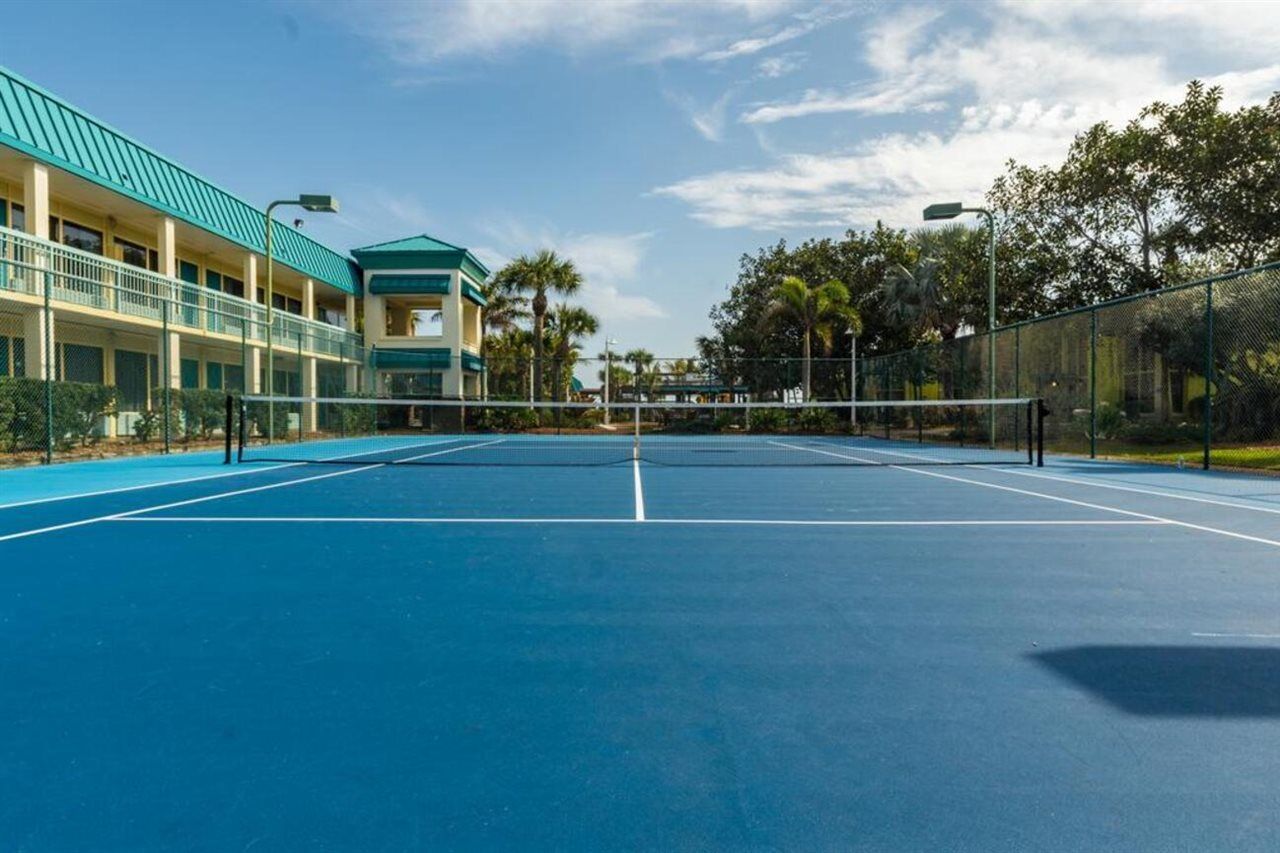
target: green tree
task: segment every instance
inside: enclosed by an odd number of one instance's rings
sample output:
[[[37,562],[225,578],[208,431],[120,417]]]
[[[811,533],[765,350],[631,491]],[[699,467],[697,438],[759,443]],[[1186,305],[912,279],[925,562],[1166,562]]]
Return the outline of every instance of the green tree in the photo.
[[[791,324],[799,329],[802,355],[802,391],[804,400],[809,400],[811,395],[812,340],[816,337],[829,345],[836,328],[851,328],[856,335],[861,330],[861,321],[857,311],[851,304],[848,290],[842,282],[832,279],[817,287],[811,287],[803,280],[795,276],[786,276],[774,291],[774,298],[763,319],[766,324],[782,322]]]
[[[566,399],[567,390],[580,349],[581,339],[595,334],[599,327],[598,319],[583,307],[561,304],[549,312],[547,320],[548,342],[553,353],[556,372],[556,380],[552,390],[553,399]]]
[[[533,320],[534,384],[536,399],[541,399],[543,384],[543,363],[545,339],[545,325],[549,292],[570,295],[580,290],[583,279],[572,260],[562,258],[553,251],[544,249],[532,256],[522,255],[509,263],[495,275],[496,284],[512,293],[530,294],[529,302]]]
[[[512,289],[510,279],[503,279],[495,276],[490,278],[479,288],[487,303],[481,311],[482,340],[487,339],[491,332],[505,332],[530,316],[528,301],[518,290]]]

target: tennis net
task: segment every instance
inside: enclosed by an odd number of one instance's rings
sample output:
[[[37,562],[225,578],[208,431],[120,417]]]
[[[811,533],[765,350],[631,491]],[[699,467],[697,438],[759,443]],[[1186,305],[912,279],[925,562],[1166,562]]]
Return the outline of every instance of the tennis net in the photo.
[[[238,461],[315,462],[338,464],[491,465],[611,465],[637,460],[659,465],[816,466],[979,464],[1042,464],[1043,405],[1036,399],[870,402],[748,403],[658,402],[612,403],[356,398],[271,397],[248,395],[229,408],[228,436],[238,435]]]

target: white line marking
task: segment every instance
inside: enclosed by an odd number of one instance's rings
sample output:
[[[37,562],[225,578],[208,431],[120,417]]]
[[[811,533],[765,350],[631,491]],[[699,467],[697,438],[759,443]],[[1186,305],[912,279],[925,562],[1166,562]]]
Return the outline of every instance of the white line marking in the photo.
[[[46,503],[134,491],[138,490],[235,476],[298,466],[306,463],[300,462],[292,462],[265,467],[255,468],[245,468],[221,473],[184,478],[81,493],[57,496],[0,504],[0,510]]]
[[[432,452],[396,460],[388,464],[396,464],[413,461],[460,451],[480,448],[503,442],[506,439],[497,439],[495,440]]]
[[[646,520],[642,483],[639,460],[633,458],[634,486],[635,521],[642,522]]]
[[[1272,514],[1280,514],[1280,508],[1265,507],[1200,497],[1139,488],[1137,487],[1097,482],[1058,475],[1054,475],[995,467],[990,469],[1004,473],[1050,480],[1055,480],[1075,484],[1168,498]]]
[[[856,461],[872,465],[884,465],[882,461],[855,456],[818,449],[805,447],[785,442],[773,440],[769,440],[770,444],[790,449],[805,451]]]
[[[40,528],[0,535],[0,542],[72,528],[105,521],[112,521],[148,512],[161,510],[239,495],[279,488],[317,480],[347,475],[375,469],[384,466],[378,465],[346,469],[299,479],[274,483],[159,505],[113,514],[78,520]]]
[[[108,521],[158,523],[244,523],[407,524],[623,524],[641,520],[651,524],[690,525],[763,525],[788,526],[887,527],[1044,526],[1158,526],[1166,523],[1154,520],[992,520],[804,520],[782,519],[677,519],[567,518],[459,517],[287,517],[239,516],[122,516],[104,519]]]
[[[1280,639],[1280,634],[1254,633],[1229,633],[1207,632],[1193,632],[1190,636],[1205,638],[1231,638],[1262,639],[1271,640]]]
[[[892,465],[888,467],[909,473],[966,483],[992,489],[1010,492],[1134,517],[1163,522],[1171,525],[1272,546],[1280,548],[1280,540],[1274,540],[1159,516],[1122,509],[993,483],[904,466]],[[798,449],[835,456],[845,456],[834,452],[788,445]],[[858,461],[862,461],[855,457],[846,457]]]

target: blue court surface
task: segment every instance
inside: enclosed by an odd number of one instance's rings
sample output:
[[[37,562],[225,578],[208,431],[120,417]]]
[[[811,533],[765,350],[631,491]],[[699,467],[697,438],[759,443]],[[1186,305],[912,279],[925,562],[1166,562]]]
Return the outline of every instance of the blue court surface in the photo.
[[[1280,480],[1059,459],[1034,466],[682,466],[627,462],[603,466],[217,465],[212,456],[161,471],[154,460],[19,471],[0,474],[0,849],[17,850],[781,849],[1006,851],[1280,849]]]

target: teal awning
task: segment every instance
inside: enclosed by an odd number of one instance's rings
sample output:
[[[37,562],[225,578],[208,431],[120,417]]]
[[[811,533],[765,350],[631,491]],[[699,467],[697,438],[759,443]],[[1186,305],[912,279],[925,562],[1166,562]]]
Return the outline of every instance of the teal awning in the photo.
[[[487,301],[479,289],[470,282],[463,280],[462,285],[462,293],[463,297],[471,301],[478,306],[483,307],[487,306]]]
[[[374,369],[425,370],[448,369],[453,361],[449,348],[397,349],[377,348],[373,350],[372,365]]]
[[[485,361],[482,357],[472,354],[464,352],[461,357],[461,365],[464,370],[472,372],[480,372],[484,370],[485,365]]]
[[[371,277],[369,287],[369,293],[377,295],[406,294],[449,294],[450,275],[400,275],[378,274]]]

